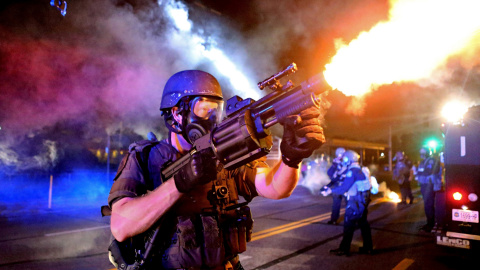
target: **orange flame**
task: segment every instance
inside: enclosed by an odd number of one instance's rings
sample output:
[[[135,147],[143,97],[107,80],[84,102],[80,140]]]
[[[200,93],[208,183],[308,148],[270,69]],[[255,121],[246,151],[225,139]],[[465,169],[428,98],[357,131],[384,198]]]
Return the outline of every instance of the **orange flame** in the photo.
[[[342,40],[336,40],[337,53],[327,65],[324,75],[331,87],[340,91],[349,96],[361,96],[373,90],[381,85],[405,81],[415,81],[431,77],[436,70],[442,67],[450,57],[463,53],[465,55],[467,51],[472,49],[477,50],[480,46],[479,42],[472,39],[479,38],[480,28],[480,0],[390,0],[389,20],[385,22],[380,22],[369,31],[360,33],[358,37],[346,45]]]
[[[388,199],[393,202],[397,203],[401,202],[401,200],[398,194],[392,191],[390,191],[388,195]]]

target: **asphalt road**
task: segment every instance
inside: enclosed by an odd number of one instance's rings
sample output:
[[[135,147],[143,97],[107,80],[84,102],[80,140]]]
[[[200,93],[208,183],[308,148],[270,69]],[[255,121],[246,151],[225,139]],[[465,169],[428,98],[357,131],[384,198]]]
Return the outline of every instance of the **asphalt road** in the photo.
[[[312,194],[300,186],[290,198],[276,201],[257,198],[250,204],[255,222],[253,239],[248,245],[247,251],[241,254],[241,261],[245,269],[434,269],[463,269],[475,262],[473,251],[436,246],[434,234],[418,232],[418,228],[424,224],[423,201],[417,192],[414,205],[399,205],[383,198],[376,197],[370,206],[368,218],[371,224],[375,252],[371,255],[362,255],[357,252],[362,243],[360,232],[356,231],[351,249],[352,255],[348,257],[330,254],[329,250],[338,247],[342,238],[343,220],[337,225],[328,225],[332,198]],[[0,205],[0,269],[73,269],[114,269],[108,260],[106,251],[110,238],[108,225],[110,219],[101,216],[97,205],[78,202],[75,206],[59,205],[48,211],[39,207],[36,211],[21,209],[13,210]]]

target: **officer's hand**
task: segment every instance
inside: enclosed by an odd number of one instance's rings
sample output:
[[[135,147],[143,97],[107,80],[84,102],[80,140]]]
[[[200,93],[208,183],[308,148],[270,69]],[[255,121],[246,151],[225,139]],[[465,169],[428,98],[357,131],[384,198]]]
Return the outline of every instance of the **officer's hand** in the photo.
[[[324,187],[320,189],[320,191],[321,195],[325,197],[326,196],[330,195],[332,192],[331,188],[330,188],[326,186],[324,186]]]
[[[320,125],[320,121],[319,117],[321,113],[320,109],[316,107],[312,107],[303,111],[298,115],[288,116],[284,124],[284,132],[282,141],[280,147],[281,149],[283,162],[290,167],[298,168],[298,165],[303,159],[308,157],[326,141],[323,133],[323,129]]]
[[[190,162],[180,169],[174,176],[175,185],[180,192],[184,193],[188,192],[192,190],[198,185],[206,184],[208,182],[216,179],[216,163],[212,156],[209,152],[204,150],[204,151],[197,152],[192,155]]]

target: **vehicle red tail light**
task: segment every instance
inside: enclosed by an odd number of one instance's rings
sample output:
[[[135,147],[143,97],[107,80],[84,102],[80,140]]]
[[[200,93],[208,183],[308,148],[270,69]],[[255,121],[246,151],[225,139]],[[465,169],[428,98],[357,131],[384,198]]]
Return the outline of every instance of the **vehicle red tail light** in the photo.
[[[461,200],[463,196],[462,195],[460,192],[457,192],[453,193],[453,199],[459,201]]]

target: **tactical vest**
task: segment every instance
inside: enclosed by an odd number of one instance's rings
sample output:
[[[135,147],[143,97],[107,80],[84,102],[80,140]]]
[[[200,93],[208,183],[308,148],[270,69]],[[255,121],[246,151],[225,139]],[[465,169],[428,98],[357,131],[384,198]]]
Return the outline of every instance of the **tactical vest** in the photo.
[[[434,183],[435,174],[436,166],[438,166],[437,161],[432,157],[427,157],[427,158],[420,162],[418,166],[417,173],[417,179],[421,184]]]
[[[234,177],[239,177],[251,172],[247,165],[231,171],[224,169],[222,164],[218,163],[217,168],[217,179],[205,185],[200,186],[184,196],[162,217],[159,225],[160,239],[155,246],[156,250],[153,254],[151,264],[156,266],[160,265],[164,268],[200,268],[204,267],[213,268],[224,264],[246,250],[246,244],[251,238],[253,226],[250,210],[246,205],[255,195],[246,188],[241,186],[242,195],[245,199],[244,203],[238,205],[239,193]],[[161,184],[161,168],[165,163],[176,160],[178,152],[169,144],[164,141],[160,142],[142,141],[130,146],[129,150],[134,153],[144,173],[148,190],[153,190]],[[126,164],[125,160],[120,167],[115,179],[120,178],[121,173]],[[138,243],[138,238],[146,239],[150,232],[148,231],[143,235],[135,237]]]
[[[371,186],[370,179],[368,178],[360,167],[360,166],[353,165],[350,169],[351,174],[352,172],[352,177],[354,177],[355,181],[354,183],[347,192],[347,196],[354,196],[358,193],[356,192],[361,192],[366,191],[371,189]]]
[[[347,204],[345,212],[345,221],[352,221],[359,220],[364,214],[364,212],[367,208],[370,201],[370,191],[371,185],[369,175],[371,175],[358,165],[355,164],[351,166],[349,173],[351,173],[354,179],[354,183],[351,188],[347,192]]]
[[[189,213],[189,209],[174,207],[180,211],[169,211],[174,215],[181,213],[186,215],[175,216],[178,223],[174,226],[175,230],[163,245],[164,249],[161,262],[162,266],[166,268],[188,268],[213,267],[225,264],[226,261],[231,260],[238,254],[246,251],[246,243],[250,241],[253,228],[253,220],[249,209],[246,205],[253,197],[248,195],[244,204],[238,204],[239,197],[238,188],[233,178],[239,173],[243,173],[241,168],[231,171],[225,170],[220,162],[217,167],[217,179],[204,187],[207,192],[198,192],[206,195],[210,203],[210,208],[205,209],[200,213],[194,209],[195,214]],[[184,205],[195,208],[194,203]]]

